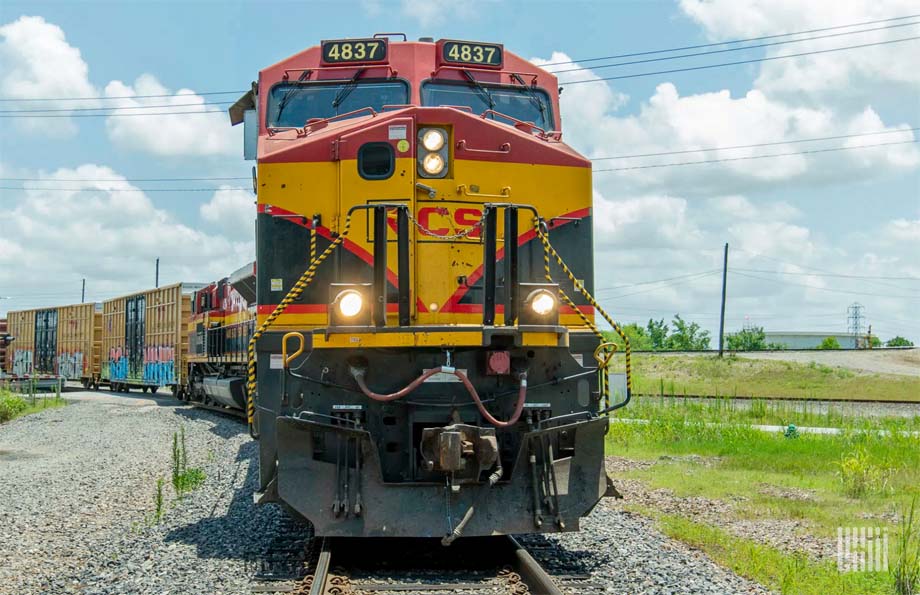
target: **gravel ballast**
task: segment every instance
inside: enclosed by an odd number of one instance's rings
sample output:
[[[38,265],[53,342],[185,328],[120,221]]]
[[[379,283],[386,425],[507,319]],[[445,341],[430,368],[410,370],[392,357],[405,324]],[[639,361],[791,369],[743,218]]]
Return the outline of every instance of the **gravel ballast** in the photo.
[[[250,594],[252,573],[283,527],[289,527],[285,513],[275,506],[255,506],[251,497],[257,481],[257,447],[241,421],[205,410],[189,408],[167,398],[155,399],[91,393],[68,393],[65,397],[81,399],[64,408],[40,412],[0,426],[0,594],[19,595],[79,593],[93,595],[197,595]],[[715,565],[705,555],[663,536],[645,519],[619,510],[614,503],[604,500],[582,524],[582,532],[555,536],[531,536],[523,538],[552,573],[590,574],[591,592],[640,594],[767,593],[763,589]],[[172,435],[184,426],[189,466],[203,469],[207,478],[202,486],[177,502],[170,483]],[[160,523],[153,522],[156,480],[163,477],[166,506]]]

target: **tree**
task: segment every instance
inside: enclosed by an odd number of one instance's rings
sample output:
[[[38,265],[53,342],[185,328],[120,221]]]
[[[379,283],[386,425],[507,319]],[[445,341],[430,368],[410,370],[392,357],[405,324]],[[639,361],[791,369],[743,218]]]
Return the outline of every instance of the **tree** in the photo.
[[[911,341],[901,336],[896,336],[886,342],[887,347],[912,347],[915,345]]]
[[[823,350],[842,349],[836,337],[830,336],[825,338],[817,348],[818,349]]]
[[[653,349],[652,343],[644,328],[635,323],[628,323],[630,324],[621,325],[621,329],[629,340],[631,349],[636,350],[648,351]],[[603,331],[606,341],[615,343],[622,349],[624,346],[622,339],[616,331]]]
[[[679,315],[675,315],[672,323],[674,330],[667,340],[666,348],[672,350],[688,351],[709,349],[710,345],[710,336],[708,331],[703,331],[697,323],[684,321]]]
[[[882,342],[877,336],[871,335],[870,334],[869,340],[869,344],[870,348],[877,348],[882,346]]]
[[[667,348],[667,339],[669,330],[668,326],[663,319],[657,321],[650,319],[646,325],[647,335],[651,343],[651,348],[654,350],[661,350]]]

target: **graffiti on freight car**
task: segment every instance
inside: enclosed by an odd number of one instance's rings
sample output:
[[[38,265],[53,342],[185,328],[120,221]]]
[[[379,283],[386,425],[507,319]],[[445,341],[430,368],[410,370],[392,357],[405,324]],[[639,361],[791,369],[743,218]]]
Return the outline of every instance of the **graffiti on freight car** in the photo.
[[[176,380],[175,375],[175,348],[171,346],[148,346],[144,352],[144,382],[151,385],[164,386],[170,384],[175,384]]]
[[[84,358],[82,352],[65,353],[58,355],[58,374],[66,379],[73,380],[80,379],[83,374]]]
[[[20,376],[31,374],[33,369],[33,354],[31,350],[14,350],[12,358],[12,371],[13,375]]]
[[[123,348],[119,347],[112,347],[110,350],[106,368],[108,373],[109,380],[127,380],[128,370],[128,359],[125,357]]]

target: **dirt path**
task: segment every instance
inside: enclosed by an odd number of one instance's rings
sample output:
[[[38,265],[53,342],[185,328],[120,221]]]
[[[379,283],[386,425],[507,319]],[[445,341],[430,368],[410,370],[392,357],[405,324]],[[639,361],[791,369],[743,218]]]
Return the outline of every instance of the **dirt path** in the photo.
[[[920,376],[920,349],[891,350],[816,351],[805,352],[799,351],[773,352],[739,352],[737,356],[752,359],[763,359],[788,361],[806,364],[812,362],[829,366],[842,367],[865,372],[914,376]]]

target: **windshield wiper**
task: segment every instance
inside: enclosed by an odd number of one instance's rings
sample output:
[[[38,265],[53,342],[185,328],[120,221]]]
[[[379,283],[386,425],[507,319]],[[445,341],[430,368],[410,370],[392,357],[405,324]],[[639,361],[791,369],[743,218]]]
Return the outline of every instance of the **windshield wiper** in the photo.
[[[528,95],[532,103],[534,103],[540,112],[543,123],[546,123],[546,107],[543,102],[543,101],[535,91],[525,83],[523,79],[517,73],[512,73],[511,77],[522,85],[523,89]]]
[[[365,72],[366,68],[362,68],[357,70],[350,80],[340,89],[334,98],[332,104],[332,108],[337,108],[357,86],[357,82],[361,75]]]
[[[278,103],[278,110],[275,116],[274,120],[276,123],[281,121],[281,115],[288,102],[297,88],[297,83],[303,82],[310,74],[310,70],[305,70],[291,87],[287,90]]]
[[[489,109],[494,109],[495,104],[489,91],[480,83],[473,76],[468,70],[462,70],[462,72],[476,91],[478,92],[481,97],[485,99]]]

